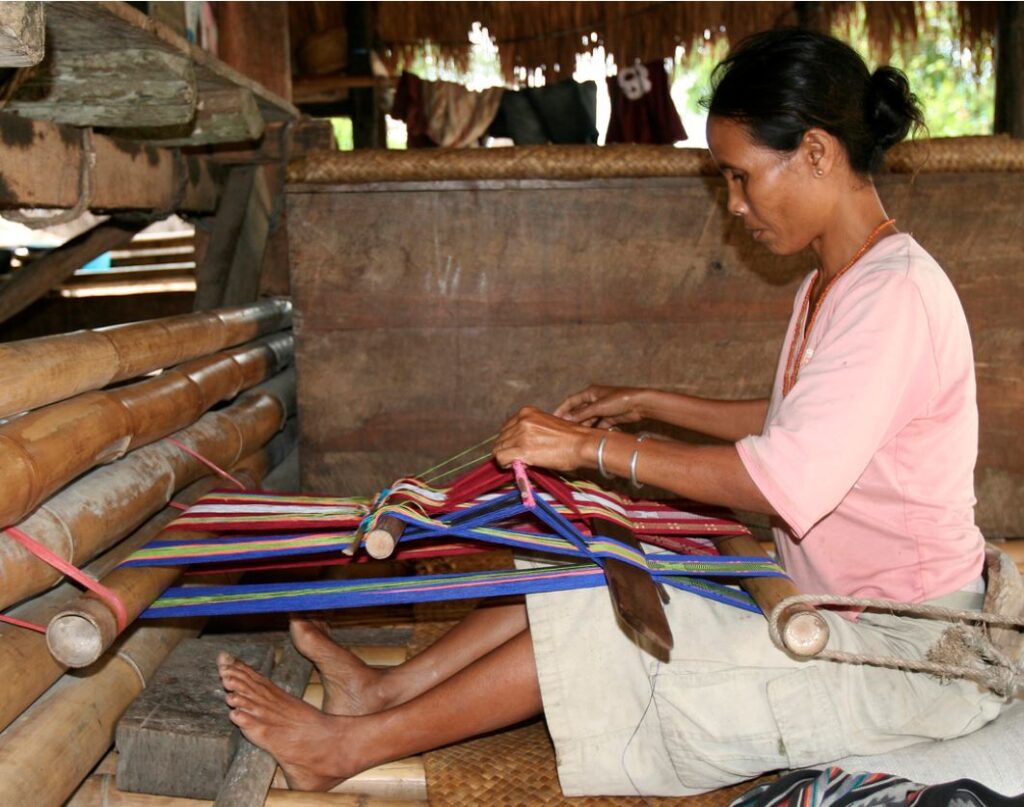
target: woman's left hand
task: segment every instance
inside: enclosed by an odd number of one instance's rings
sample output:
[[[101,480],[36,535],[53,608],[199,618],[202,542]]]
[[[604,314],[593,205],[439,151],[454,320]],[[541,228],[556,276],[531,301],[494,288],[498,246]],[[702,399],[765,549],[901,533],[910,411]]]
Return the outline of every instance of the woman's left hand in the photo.
[[[502,427],[493,449],[494,456],[501,467],[508,467],[515,460],[521,460],[527,465],[559,471],[571,471],[585,464],[584,449],[594,433],[593,429],[578,425],[529,406],[523,408]]]

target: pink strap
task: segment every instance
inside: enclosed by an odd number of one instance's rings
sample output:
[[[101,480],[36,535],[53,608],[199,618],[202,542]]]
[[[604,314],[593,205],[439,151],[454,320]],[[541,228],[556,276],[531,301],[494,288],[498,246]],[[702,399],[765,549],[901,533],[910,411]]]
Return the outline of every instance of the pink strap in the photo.
[[[5,615],[0,614],[0,622],[7,623],[19,627],[31,630],[44,634],[46,633],[46,627]]]
[[[196,459],[222,477],[230,481],[243,491],[247,490],[246,486],[236,478],[229,473],[178,440],[172,437],[166,437],[165,440]]]
[[[124,631],[130,621],[125,605],[114,591],[95,580],[16,527],[7,527],[6,532],[18,543],[38,558],[88,589],[109,606],[115,615],[118,633]]]

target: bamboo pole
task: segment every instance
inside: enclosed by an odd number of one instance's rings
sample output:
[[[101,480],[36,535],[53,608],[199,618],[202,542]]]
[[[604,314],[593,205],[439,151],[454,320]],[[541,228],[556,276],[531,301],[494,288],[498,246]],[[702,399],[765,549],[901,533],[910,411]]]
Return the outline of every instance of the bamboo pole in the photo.
[[[0,418],[58,401],[243,343],[289,326],[291,321],[291,302],[285,299],[272,299],[251,305],[191,314],[74,333],[12,342],[0,345],[0,378],[20,381],[0,385]]]
[[[59,493],[17,526],[71,564],[79,566],[116,542],[151,514],[167,504],[173,492],[208,472],[205,466],[176,446],[164,441],[135,451],[114,464],[93,471]],[[241,395],[230,407],[206,414],[193,425],[174,435],[180,442],[221,467],[229,467],[266,441],[283,426],[294,407],[294,370],[289,370]],[[60,573],[11,540],[1,540],[0,545],[0,607],[5,607],[50,587],[60,580]]]
[[[0,700],[0,730],[6,727],[56,681],[66,671],[66,666],[58,662],[49,651],[44,635],[12,625],[0,625],[0,681],[4,682],[3,696]],[[110,572],[133,551],[146,544],[181,513],[175,508],[167,507],[154,516],[135,532],[83,570],[98,580]],[[46,624],[54,616],[81,596],[81,589],[71,583],[64,584],[7,613],[12,616],[37,624]],[[182,503],[191,503],[220,483],[220,477],[212,475],[203,478],[176,494],[176,500]]]
[[[145,445],[191,424],[218,401],[234,398],[242,389],[249,388],[281,369],[281,363],[291,361],[291,335],[278,334],[241,347],[187,363],[146,381],[106,391],[89,392],[33,411],[0,427],[0,467],[6,468],[4,497],[0,500],[0,524],[13,524],[27,515],[58,489],[94,466],[115,460],[132,449]]]
[[[787,607],[780,615],[778,622],[780,636],[789,652],[800,657],[813,657],[824,649],[829,639],[829,626],[822,616],[812,605],[798,604]],[[789,578],[769,577],[750,577],[739,580],[740,584],[753,599],[766,618],[770,616],[777,605],[787,598],[801,594]],[[716,539],[716,544],[723,554],[750,557],[769,557],[759,543],[749,534]]]
[[[82,677],[64,675],[0,734],[0,804],[19,804],[46,807],[63,804],[111,746],[117,721],[150,679],[163,660],[182,639],[196,635],[203,620],[169,620],[160,625],[133,625],[119,643]],[[243,460],[239,472],[257,485],[268,470],[267,452],[258,452]]]

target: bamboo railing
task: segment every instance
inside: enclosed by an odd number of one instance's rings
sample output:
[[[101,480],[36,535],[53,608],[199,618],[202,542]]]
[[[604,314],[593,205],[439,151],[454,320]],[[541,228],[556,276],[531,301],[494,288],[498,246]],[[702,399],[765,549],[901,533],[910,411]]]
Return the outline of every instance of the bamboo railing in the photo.
[[[62,558],[117,590],[133,618],[181,574],[178,569],[140,575],[117,566],[126,556],[158,535],[178,513],[167,502],[190,502],[208,490],[228,484],[186,448],[254,487],[295,449],[295,386],[288,300],[270,300],[255,305],[0,345],[0,417],[17,415],[0,424],[0,460],[5,483],[0,491],[0,529],[15,526]],[[83,625],[91,664],[72,677],[63,654],[53,655],[43,634],[0,622],[0,804],[60,805],[68,799],[111,746],[117,721],[169,651],[183,638],[197,633],[200,623],[129,626],[120,637],[102,609],[93,618],[70,616],[99,603],[7,535],[0,534],[0,608],[8,615],[37,624],[54,623],[49,639],[54,648]]]

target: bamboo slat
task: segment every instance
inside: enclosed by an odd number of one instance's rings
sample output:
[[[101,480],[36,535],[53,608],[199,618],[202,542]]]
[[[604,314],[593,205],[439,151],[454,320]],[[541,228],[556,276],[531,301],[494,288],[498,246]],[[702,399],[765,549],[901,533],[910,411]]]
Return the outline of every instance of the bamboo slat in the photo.
[[[188,426],[218,401],[230,399],[279,371],[291,355],[291,335],[278,334],[244,347],[192,361],[149,380],[106,391],[88,392],[28,413],[0,427],[0,466],[10,469],[6,477],[5,495],[0,500],[0,524],[11,524],[23,518],[63,485],[95,466],[117,459],[129,450],[145,445]]]
[[[284,299],[272,299],[252,305],[166,318],[99,329],[0,344],[0,378],[19,379],[19,383],[6,383],[0,386],[0,417],[5,417],[61,400],[240,344],[289,326],[291,319],[291,302]]]
[[[125,535],[149,515],[167,504],[174,491],[206,473],[206,467],[179,448],[164,441],[132,452],[124,459],[88,474],[51,499],[17,526],[69,562],[80,566]],[[229,407],[206,414],[193,425],[174,435],[180,442],[221,467],[229,467],[271,438],[285,423],[294,406],[294,371],[287,371],[244,394]],[[0,541],[0,608],[53,586],[61,575],[12,540]]]

